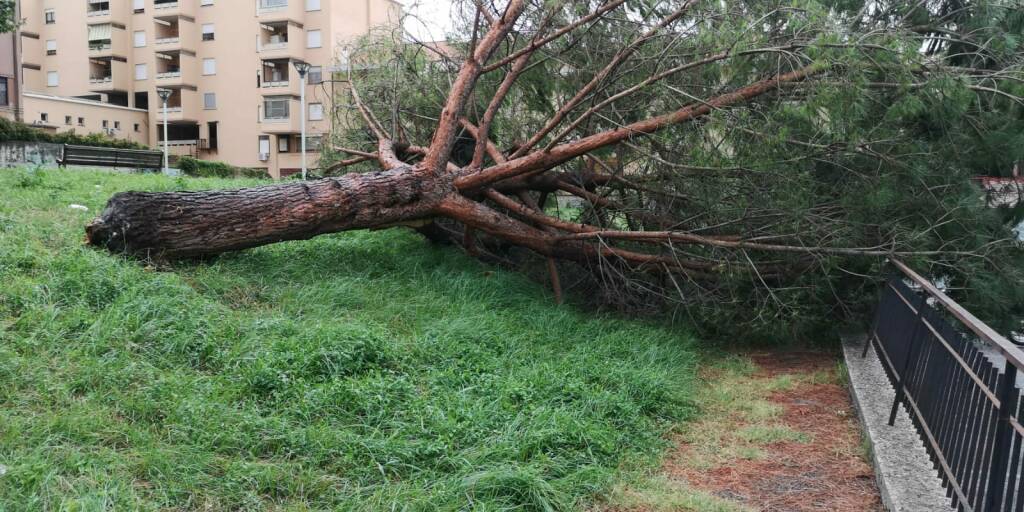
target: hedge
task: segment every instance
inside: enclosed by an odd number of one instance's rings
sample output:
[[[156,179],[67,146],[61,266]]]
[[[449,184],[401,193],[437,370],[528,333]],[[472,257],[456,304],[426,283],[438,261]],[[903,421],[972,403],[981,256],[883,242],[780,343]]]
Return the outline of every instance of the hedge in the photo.
[[[0,142],[42,142],[126,149],[147,149],[149,148],[127,140],[116,139],[100,133],[85,135],[79,135],[73,131],[57,133],[51,133],[33,127],[24,123],[9,120],[4,118],[0,118]]]
[[[236,167],[226,163],[213,161],[208,161],[197,159],[187,156],[183,156],[178,160],[177,167],[186,175],[196,177],[207,177],[230,178],[240,177],[253,178],[270,178],[264,169],[253,169]]]

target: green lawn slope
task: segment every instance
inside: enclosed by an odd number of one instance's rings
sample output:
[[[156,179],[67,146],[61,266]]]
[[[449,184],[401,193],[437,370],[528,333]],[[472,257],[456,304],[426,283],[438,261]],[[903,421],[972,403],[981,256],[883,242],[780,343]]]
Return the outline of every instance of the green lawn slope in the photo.
[[[348,233],[254,249],[203,263],[150,266],[83,246],[83,228],[113,193],[124,190],[171,190],[245,186],[253,182],[78,171],[0,170],[0,511],[82,510],[579,510],[621,481],[625,471],[651,463],[665,447],[665,431],[690,416],[696,357],[691,338],[680,332],[557,306],[544,288],[515,274],[489,268],[451,249],[433,247],[413,233],[398,230]]]

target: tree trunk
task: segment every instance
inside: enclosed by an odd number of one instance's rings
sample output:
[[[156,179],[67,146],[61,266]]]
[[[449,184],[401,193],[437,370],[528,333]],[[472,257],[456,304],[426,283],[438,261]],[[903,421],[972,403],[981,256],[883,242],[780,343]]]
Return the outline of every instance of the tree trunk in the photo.
[[[289,240],[303,240],[322,234],[353,229],[385,227],[432,216],[446,189],[450,191],[450,180],[416,171],[408,166],[392,170],[343,176],[316,181],[273,185],[247,189],[168,193],[127,192],[114,195],[103,213],[86,228],[87,240],[90,244],[143,257],[182,258],[211,255]]]

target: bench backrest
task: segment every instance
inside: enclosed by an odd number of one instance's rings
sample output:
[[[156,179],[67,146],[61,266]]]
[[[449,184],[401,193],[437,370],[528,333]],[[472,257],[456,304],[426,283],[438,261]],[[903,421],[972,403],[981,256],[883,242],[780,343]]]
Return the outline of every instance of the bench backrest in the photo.
[[[150,168],[157,169],[162,167],[163,159],[162,153],[158,151],[96,147],[90,146],[64,145],[62,158],[60,162],[61,165],[90,165],[114,167]]]

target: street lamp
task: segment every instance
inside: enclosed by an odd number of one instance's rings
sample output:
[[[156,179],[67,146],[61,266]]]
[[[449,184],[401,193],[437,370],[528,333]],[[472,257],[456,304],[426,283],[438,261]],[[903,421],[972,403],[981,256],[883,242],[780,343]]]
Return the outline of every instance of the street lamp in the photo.
[[[292,63],[300,77],[301,92],[300,95],[301,111],[300,115],[301,129],[301,147],[302,179],[306,181],[307,175],[306,135],[306,78],[311,65],[304,61],[295,59]]]
[[[163,89],[157,88],[157,94],[163,103],[163,116],[164,120],[163,127],[163,173],[167,175],[172,175],[169,166],[168,137],[168,100],[172,93],[171,89]]]

